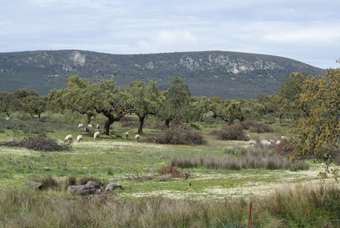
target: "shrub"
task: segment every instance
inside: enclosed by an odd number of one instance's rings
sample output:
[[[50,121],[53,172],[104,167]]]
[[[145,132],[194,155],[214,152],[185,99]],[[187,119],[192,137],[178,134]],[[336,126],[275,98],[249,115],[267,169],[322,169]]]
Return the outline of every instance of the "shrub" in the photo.
[[[217,135],[218,139],[225,140],[247,140],[247,138],[241,126],[239,125],[230,125],[232,126],[228,126],[224,127],[221,131],[219,131]]]
[[[165,121],[158,121],[154,126],[153,128],[155,129],[162,130],[167,130],[168,129],[165,124]]]
[[[255,121],[244,121],[240,123],[240,125],[241,127],[246,130],[250,130],[252,132],[262,133],[267,132],[274,132],[274,129],[270,126],[258,123]]]
[[[134,120],[130,117],[125,115],[124,117],[123,115],[122,119],[121,117],[119,121],[122,122],[131,122]]]
[[[212,130],[210,133],[210,135],[216,135],[214,136],[218,135],[219,131],[217,130]]]
[[[289,142],[286,140],[281,140],[280,144],[276,145],[274,149],[276,152],[277,153],[285,156],[290,155],[290,154],[294,149],[295,148],[293,144],[291,143],[293,142]]]
[[[259,129],[260,128],[265,132],[274,132],[273,128],[270,126],[262,124],[258,124]]]
[[[121,125],[122,128],[126,128],[129,127],[129,128],[138,126],[138,123],[129,121],[123,121]]]
[[[247,130],[251,127],[253,127],[258,124],[254,121],[244,121],[240,123],[240,126],[245,130]]]
[[[148,136],[144,141],[149,142],[164,144],[173,144],[194,145],[202,145],[207,144],[207,143],[200,134],[181,124],[172,125],[169,129],[165,130],[163,134],[161,135]]]
[[[4,142],[1,143],[0,146],[21,147],[38,151],[46,151],[44,152],[51,151],[67,151],[71,150],[71,144],[59,144],[56,139],[49,138],[47,137],[43,134],[40,135],[35,137],[31,136],[29,137],[25,137],[22,139],[18,139],[14,138],[12,141]]]

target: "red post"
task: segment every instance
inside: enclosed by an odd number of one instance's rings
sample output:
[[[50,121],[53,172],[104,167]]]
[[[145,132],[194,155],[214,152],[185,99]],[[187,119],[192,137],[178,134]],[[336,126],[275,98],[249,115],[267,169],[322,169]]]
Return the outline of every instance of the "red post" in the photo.
[[[252,206],[252,202],[250,202],[250,207],[249,214],[248,227],[249,228],[251,227],[251,216]]]

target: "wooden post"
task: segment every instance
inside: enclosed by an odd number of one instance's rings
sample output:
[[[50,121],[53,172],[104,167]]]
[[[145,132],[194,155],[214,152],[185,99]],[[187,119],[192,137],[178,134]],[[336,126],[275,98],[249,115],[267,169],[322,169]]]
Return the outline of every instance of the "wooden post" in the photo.
[[[252,227],[251,226],[251,216],[252,206],[252,202],[250,202],[249,216],[248,224],[248,228]]]

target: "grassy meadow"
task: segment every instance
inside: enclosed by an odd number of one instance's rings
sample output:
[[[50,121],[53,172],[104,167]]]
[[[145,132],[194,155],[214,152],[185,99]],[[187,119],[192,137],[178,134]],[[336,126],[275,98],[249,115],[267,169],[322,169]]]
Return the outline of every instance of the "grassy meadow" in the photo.
[[[302,169],[288,164],[278,170],[278,164],[286,161],[281,158],[271,158],[276,154],[273,147],[250,147],[248,141],[231,141],[217,140],[212,131],[221,129],[225,126],[224,122],[207,117],[203,121],[186,125],[202,134],[208,145],[191,146],[187,145],[168,145],[142,142],[150,134],[162,134],[163,130],[156,128],[161,124],[155,119],[148,119],[142,137],[138,142],[133,138],[137,133],[137,118],[132,115],[124,121],[113,123],[110,137],[102,134],[95,141],[92,136],[96,129],[86,132],[77,128],[78,123],[84,122],[78,114],[67,113],[63,116],[49,114],[44,117],[44,121],[20,120],[15,117],[8,120],[0,117],[0,143],[27,136],[36,136],[42,133],[61,142],[69,134],[73,135],[72,149],[68,151],[44,152],[18,147],[0,146],[0,227],[244,227],[248,226],[249,204],[253,203],[252,220],[252,227],[339,227],[340,219],[340,194],[339,185],[331,178],[322,179],[318,173],[326,171],[322,161],[306,160]],[[104,184],[111,183],[119,183],[125,190],[118,189],[109,194],[82,196],[75,196],[67,193],[67,183],[72,177],[79,182],[82,178],[94,179]],[[276,118],[268,117],[260,122],[269,125],[275,130],[267,133],[258,133],[251,130],[245,131],[254,140],[269,139],[279,140],[282,135],[290,137],[288,119],[281,125],[276,124]],[[40,181],[44,178],[49,178],[56,182],[42,191],[29,188],[28,181]],[[183,179],[159,173],[166,167],[177,162],[177,171],[186,174]],[[98,123],[102,126],[105,120],[99,116],[91,122],[94,127]],[[79,134],[83,135],[83,142],[74,141]],[[123,134],[129,131],[129,138],[125,139]],[[255,161],[257,169],[249,164]],[[102,133],[102,129],[97,130]]]

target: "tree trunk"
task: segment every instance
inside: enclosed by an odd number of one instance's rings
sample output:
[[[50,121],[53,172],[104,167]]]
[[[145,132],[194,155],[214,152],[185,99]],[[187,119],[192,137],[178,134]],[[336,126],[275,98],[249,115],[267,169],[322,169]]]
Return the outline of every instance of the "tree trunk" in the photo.
[[[92,115],[90,114],[86,114],[87,122],[87,124],[90,124]]]
[[[38,116],[39,119],[41,115],[41,114],[39,111]]]
[[[110,126],[113,122],[114,124],[115,118],[114,120],[113,116],[111,117],[107,117],[109,118],[105,121],[103,129],[103,134],[105,135],[109,135],[109,132]]]
[[[278,124],[281,125],[281,119],[282,115],[280,113],[279,116]]]
[[[169,127],[170,123],[170,120],[168,119],[169,120],[165,120],[165,125],[168,129],[170,126]]]
[[[141,134],[139,135],[143,134],[143,127],[145,116],[144,114],[143,116],[139,116],[139,123],[138,130],[138,134]]]

